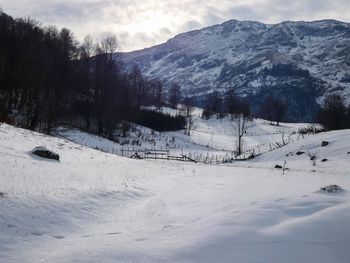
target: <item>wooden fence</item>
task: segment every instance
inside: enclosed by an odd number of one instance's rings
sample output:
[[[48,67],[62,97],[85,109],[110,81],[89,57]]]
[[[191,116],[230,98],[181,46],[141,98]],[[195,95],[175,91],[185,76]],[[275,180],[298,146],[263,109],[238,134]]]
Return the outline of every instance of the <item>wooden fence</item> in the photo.
[[[140,159],[168,160],[179,161],[183,161],[199,163],[210,164],[218,164],[230,162],[235,161],[241,161],[248,160],[257,156],[261,154],[275,150],[285,146],[292,142],[299,139],[304,138],[304,135],[293,134],[296,136],[293,139],[291,135],[287,137],[281,137],[281,140],[258,145],[251,147],[244,148],[243,152],[240,156],[234,151],[221,151],[221,153],[209,152],[191,152],[185,153],[182,151],[177,155],[171,154],[170,149],[143,149],[139,147],[136,147],[116,149],[111,148],[105,149],[100,148],[96,147],[97,150],[114,154],[129,158]]]
[[[171,155],[169,150],[155,149],[122,149],[120,152],[122,156],[130,158],[139,159],[144,159],[165,160],[183,161],[192,162],[197,162],[196,160],[185,154],[181,154],[177,156],[173,155]]]

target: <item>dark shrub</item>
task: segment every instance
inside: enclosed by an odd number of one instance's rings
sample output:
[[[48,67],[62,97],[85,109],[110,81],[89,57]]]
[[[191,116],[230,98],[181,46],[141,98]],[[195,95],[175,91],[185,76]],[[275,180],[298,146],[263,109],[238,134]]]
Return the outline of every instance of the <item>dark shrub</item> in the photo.
[[[133,120],[135,123],[152,129],[158,131],[172,131],[184,129],[185,125],[186,125],[186,121],[184,117],[179,115],[175,116],[173,116],[159,112],[147,110],[140,110],[135,120]]]

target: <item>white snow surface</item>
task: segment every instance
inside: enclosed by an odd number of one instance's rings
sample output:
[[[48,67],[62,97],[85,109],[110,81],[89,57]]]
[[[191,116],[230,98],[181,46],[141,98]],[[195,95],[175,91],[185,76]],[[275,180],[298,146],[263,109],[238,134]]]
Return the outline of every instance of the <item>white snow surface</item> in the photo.
[[[208,165],[177,162],[132,160],[105,153],[65,140],[1,124],[0,129],[0,192],[5,193],[0,199],[0,262],[316,262],[348,262],[350,257],[350,196],[348,192],[350,188],[350,130],[328,132],[308,137],[266,154],[248,162],[239,162],[223,165]],[[50,161],[31,155],[30,151],[36,146],[43,146],[59,154],[60,162]],[[295,155],[300,149],[315,153],[321,158],[326,158],[330,161],[313,166],[307,154]],[[336,183],[345,190],[340,193],[328,194],[319,192],[319,188]],[[273,169],[273,165],[286,161],[288,169],[283,176],[281,169]],[[329,146],[320,147],[323,140],[329,141]]]

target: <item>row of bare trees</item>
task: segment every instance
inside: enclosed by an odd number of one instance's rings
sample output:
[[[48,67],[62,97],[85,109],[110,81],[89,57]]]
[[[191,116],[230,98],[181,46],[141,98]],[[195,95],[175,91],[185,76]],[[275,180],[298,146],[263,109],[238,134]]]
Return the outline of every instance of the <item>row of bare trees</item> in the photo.
[[[203,112],[204,117],[209,118],[211,115],[216,114],[220,117],[226,114],[233,114],[242,111],[242,102],[244,105],[245,111],[249,111],[249,116],[252,111],[250,105],[249,100],[240,98],[235,92],[234,88],[229,88],[224,94],[220,94],[217,92],[215,92],[209,96]],[[286,117],[287,109],[287,104],[280,99],[272,96],[267,96],[262,102],[258,111],[255,111],[254,115],[270,120],[272,125],[273,120],[278,127],[280,122]]]
[[[277,127],[285,117],[287,110],[287,106],[279,99],[268,95],[262,102],[258,112],[253,113],[249,100],[238,96],[233,88],[229,88],[224,94],[219,94],[218,92],[214,92],[208,99],[203,112],[203,117],[208,118],[214,114],[219,118],[225,116],[229,116],[232,122],[233,128],[233,132],[236,142],[237,140],[236,151],[236,155],[241,155],[243,151],[244,145],[243,139],[249,129],[252,125],[253,118],[258,116],[272,121],[271,122],[275,120]]]
[[[14,19],[0,11],[0,121],[7,121],[26,128],[43,131],[50,134],[54,126],[61,123],[69,123],[98,133],[107,137],[112,137],[114,128],[121,128],[125,134],[128,129],[128,122],[136,119],[143,105],[153,105],[160,106],[165,99],[163,83],[156,79],[149,79],[142,75],[140,70],[135,66],[130,72],[123,72],[121,68],[121,62],[117,54],[118,44],[116,37],[111,35],[96,41],[88,35],[81,44],[75,38],[71,31],[65,28],[60,30],[53,26],[41,27],[38,22],[30,19]],[[179,97],[179,87],[177,87],[172,103],[176,104]]]

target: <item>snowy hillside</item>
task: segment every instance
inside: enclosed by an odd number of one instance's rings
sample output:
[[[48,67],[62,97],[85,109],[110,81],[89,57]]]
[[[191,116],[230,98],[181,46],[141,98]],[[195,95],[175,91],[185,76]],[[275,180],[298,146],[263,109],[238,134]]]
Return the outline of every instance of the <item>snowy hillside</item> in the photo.
[[[258,101],[264,95],[271,93],[285,97],[288,101],[295,99],[298,105],[291,117],[298,113],[298,119],[306,118],[305,107],[309,107],[307,111],[313,111],[315,106],[315,99],[326,94],[335,92],[342,93],[349,101],[350,95],[350,24],[332,20],[328,20],[309,22],[284,22],[279,24],[271,25],[255,22],[231,20],[222,24],[182,34],[175,37],[163,44],[146,49],[123,54],[123,61],[129,66],[138,65],[147,76],[160,78],[168,82],[178,82],[182,87],[185,95],[203,96],[214,91],[223,92],[227,88],[234,87],[241,95],[250,96]]]
[[[257,163],[260,167],[262,163],[267,167],[272,165],[271,164],[287,162],[287,166],[291,169],[304,169],[307,167],[314,172],[321,171],[319,172],[329,173],[341,176],[342,175],[347,175],[347,171],[343,168],[348,166],[350,161],[350,130],[342,130],[340,131],[332,131],[319,134],[315,136],[311,136],[299,141],[297,141],[282,148],[277,151],[267,153],[260,156],[253,160],[252,163]],[[314,162],[310,161],[311,156],[315,156],[316,160],[316,166],[312,166]],[[329,143],[325,146],[322,146],[322,142]]]
[[[350,235],[350,182],[349,170],[350,130],[318,134],[311,136],[248,162],[240,162],[227,165],[210,165],[175,162],[134,160],[100,152],[72,142],[1,124],[0,133],[0,262],[7,262],[249,262],[347,262],[349,257]],[[44,146],[60,155],[60,162],[35,157],[29,152],[37,146]],[[301,149],[308,151],[317,150],[321,158],[328,158],[329,161],[314,167],[304,155],[294,156]],[[320,188],[331,184],[337,184],[346,190],[339,193],[320,192]],[[290,170],[283,172],[270,166],[285,159],[288,163]],[[327,146],[319,147],[323,140],[330,142]]]
[[[159,132],[137,125],[135,125],[127,137],[116,136],[116,143],[107,139],[75,129],[62,127],[55,130],[56,135],[70,140],[79,144],[110,153],[131,156],[126,154],[127,151],[131,154],[139,150],[152,149],[164,150],[165,149],[169,150],[171,155],[179,156],[181,154],[185,154],[195,158],[201,156],[218,157],[227,159],[234,157],[234,152],[237,147],[237,139],[233,122],[230,117],[219,118],[215,115],[208,119],[202,118],[202,109],[196,107],[193,114],[194,123],[190,136],[185,135],[183,130],[172,132]],[[304,123],[281,123],[280,126],[272,125],[269,121],[261,119],[255,119],[250,123],[243,140],[243,150],[248,154],[253,150],[258,154],[269,151],[271,147],[270,143],[277,143],[289,142],[301,139],[298,130],[310,127],[310,124]],[[181,111],[163,107],[160,111],[165,113],[180,114]]]

